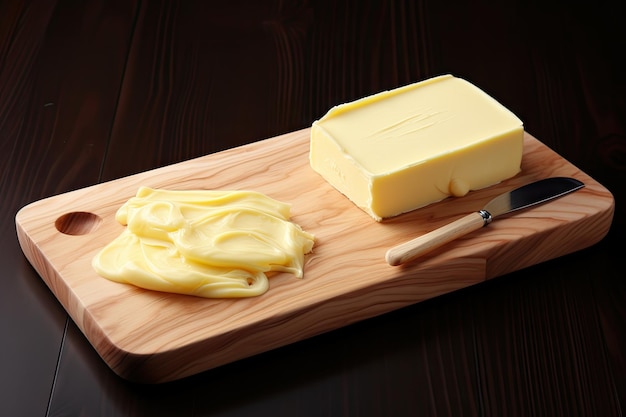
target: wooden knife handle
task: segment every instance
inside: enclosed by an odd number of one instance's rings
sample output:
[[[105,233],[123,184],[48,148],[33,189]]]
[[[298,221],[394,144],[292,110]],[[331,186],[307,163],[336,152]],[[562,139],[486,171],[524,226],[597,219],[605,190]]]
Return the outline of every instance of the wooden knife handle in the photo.
[[[481,228],[486,224],[484,217],[478,212],[474,212],[440,228],[389,249],[386,254],[386,260],[389,265],[396,266],[410,261],[428,252],[471,232]]]

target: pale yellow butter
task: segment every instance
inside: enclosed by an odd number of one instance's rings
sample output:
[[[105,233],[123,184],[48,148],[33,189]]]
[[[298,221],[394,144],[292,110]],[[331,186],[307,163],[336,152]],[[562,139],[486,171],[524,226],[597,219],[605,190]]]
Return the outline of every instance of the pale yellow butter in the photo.
[[[271,271],[289,272],[298,277],[303,277],[304,254],[311,252],[315,237],[290,220],[290,206],[260,193],[251,191],[225,191],[203,190],[184,191],[162,190],[141,187],[135,196],[127,201],[116,213],[116,220],[127,228],[96,255],[91,263],[98,274],[113,281],[130,284],[147,289],[213,298],[220,297],[245,297],[263,294],[269,287],[267,273]]]
[[[439,201],[449,196],[463,196],[469,191],[489,186],[516,175],[520,170],[523,148],[523,124],[519,118],[477,87],[462,79],[447,74],[393,90],[384,92],[332,108],[326,115],[311,125],[310,159],[311,167],[343,194],[378,221]]]

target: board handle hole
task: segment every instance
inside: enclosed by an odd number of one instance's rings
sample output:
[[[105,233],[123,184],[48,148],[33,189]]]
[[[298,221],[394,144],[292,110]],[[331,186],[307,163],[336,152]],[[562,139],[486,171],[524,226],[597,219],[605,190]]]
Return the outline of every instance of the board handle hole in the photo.
[[[58,231],[64,234],[71,235],[82,235],[87,234],[95,230],[102,221],[101,217],[95,214],[87,212],[70,212],[59,217],[55,222],[55,226]]]

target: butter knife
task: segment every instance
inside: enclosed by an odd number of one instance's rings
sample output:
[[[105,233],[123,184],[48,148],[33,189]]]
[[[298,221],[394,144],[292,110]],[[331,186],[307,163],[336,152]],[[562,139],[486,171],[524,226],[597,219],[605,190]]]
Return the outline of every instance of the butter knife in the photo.
[[[573,178],[561,177],[551,177],[534,182],[502,194],[487,203],[482,210],[467,215],[447,225],[389,249],[385,257],[388,264],[395,266],[409,262],[424,254],[471,232],[488,225],[495,217],[526,208],[558,198],[584,187],[583,183]]]

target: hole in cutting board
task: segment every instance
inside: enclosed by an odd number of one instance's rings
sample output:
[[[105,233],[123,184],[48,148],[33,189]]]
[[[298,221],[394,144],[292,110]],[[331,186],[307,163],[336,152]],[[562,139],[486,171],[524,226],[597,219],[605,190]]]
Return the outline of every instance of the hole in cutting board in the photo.
[[[70,212],[59,217],[55,222],[55,227],[60,232],[69,235],[82,235],[87,234],[95,230],[102,220],[98,215],[87,212]]]

